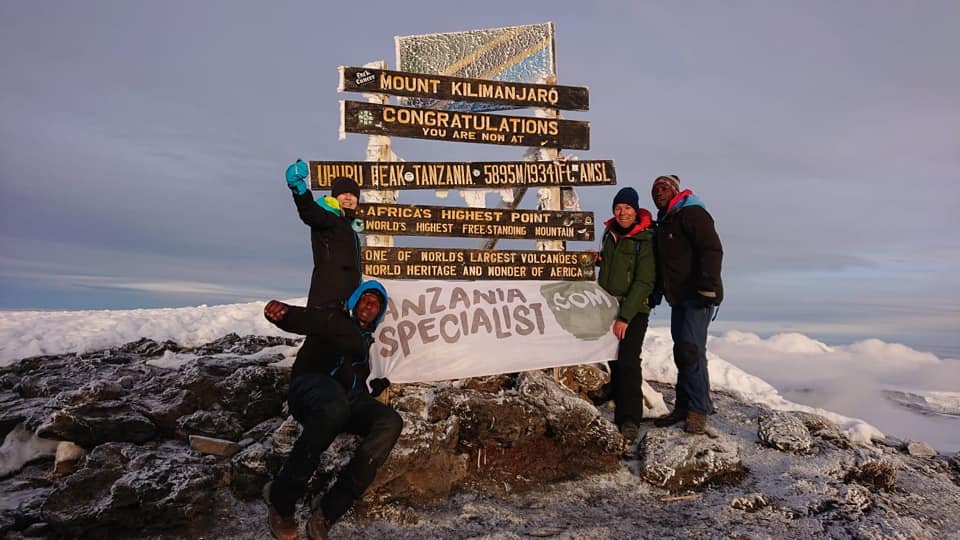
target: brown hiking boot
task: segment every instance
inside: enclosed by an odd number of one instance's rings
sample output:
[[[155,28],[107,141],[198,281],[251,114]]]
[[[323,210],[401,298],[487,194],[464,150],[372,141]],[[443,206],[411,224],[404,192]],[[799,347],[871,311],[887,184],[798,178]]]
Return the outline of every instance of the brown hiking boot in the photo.
[[[668,427],[687,419],[687,410],[675,408],[667,415],[655,419],[653,423],[657,427]]]
[[[308,539],[313,540],[328,540],[329,536],[328,533],[330,526],[323,514],[321,510],[318,508],[313,511],[307,525],[306,531]]]
[[[270,491],[272,482],[267,482],[263,488],[262,494],[265,502],[268,508],[268,524],[273,537],[279,540],[296,540],[298,535],[297,524],[294,514],[286,516],[279,513],[273,505],[270,498]]]
[[[706,415],[692,411],[689,411],[686,418],[685,432],[692,434],[705,434],[707,419]]]

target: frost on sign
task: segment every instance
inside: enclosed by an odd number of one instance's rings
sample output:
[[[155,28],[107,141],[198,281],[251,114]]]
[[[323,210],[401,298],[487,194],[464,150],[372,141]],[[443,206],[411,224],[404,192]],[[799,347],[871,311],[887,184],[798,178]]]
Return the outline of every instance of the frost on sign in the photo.
[[[411,72],[514,82],[555,84],[556,77],[555,37],[553,23],[540,24],[459,32],[395,37],[398,70]],[[456,102],[419,98],[403,98],[400,103],[405,106],[465,111],[502,110],[517,107],[476,103]]]

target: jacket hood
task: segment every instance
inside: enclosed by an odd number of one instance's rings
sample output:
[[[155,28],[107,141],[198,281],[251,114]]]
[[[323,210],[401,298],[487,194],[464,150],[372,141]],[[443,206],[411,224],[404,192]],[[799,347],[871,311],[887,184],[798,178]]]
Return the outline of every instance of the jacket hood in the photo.
[[[321,208],[338,216],[343,216],[343,210],[341,209],[339,201],[334,197],[330,196],[327,196],[316,199],[316,202]]]
[[[669,203],[666,210],[660,210],[658,213],[658,221],[663,219],[667,215],[686,207],[697,206],[705,208],[705,206],[693,193],[691,189],[686,189],[675,196]]]
[[[388,297],[386,290],[381,283],[375,280],[369,280],[364,282],[354,290],[347,302],[347,306],[351,313],[362,295],[366,292],[371,291],[379,293],[382,298],[381,307],[379,312],[372,325],[371,331],[375,330],[380,323],[387,309]]]
[[[652,215],[647,209],[640,208],[637,214],[637,221],[631,229],[627,233],[622,235],[625,237],[632,236],[648,228],[652,222]],[[611,218],[604,222],[604,224],[607,229],[616,234],[612,225],[616,225],[616,218]]]

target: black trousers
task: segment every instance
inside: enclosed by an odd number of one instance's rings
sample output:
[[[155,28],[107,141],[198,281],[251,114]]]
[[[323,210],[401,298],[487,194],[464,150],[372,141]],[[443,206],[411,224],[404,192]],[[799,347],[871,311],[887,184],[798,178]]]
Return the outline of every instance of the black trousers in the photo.
[[[643,417],[643,406],[641,356],[643,343],[648,325],[649,313],[639,313],[629,322],[624,338],[619,342],[616,361],[610,363],[611,373],[611,382],[615,407],[614,421],[619,427],[628,421],[639,423]]]
[[[384,463],[399,437],[403,424],[401,416],[390,407],[379,402],[363,391],[347,391],[331,377],[317,373],[309,373],[294,378],[290,385],[288,401],[291,413],[304,429],[295,443],[284,465],[274,481],[271,491],[272,503],[280,513],[287,515],[294,513],[297,501],[303,497],[309,480],[319,465],[321,456],[339,434],[345,432],[360,435],[361,441],[351,461],[338,474],[335,483],[323,496],[320,504],[325,518],[332,523],[341,517],[363,493],[373,480],[379,467]]]

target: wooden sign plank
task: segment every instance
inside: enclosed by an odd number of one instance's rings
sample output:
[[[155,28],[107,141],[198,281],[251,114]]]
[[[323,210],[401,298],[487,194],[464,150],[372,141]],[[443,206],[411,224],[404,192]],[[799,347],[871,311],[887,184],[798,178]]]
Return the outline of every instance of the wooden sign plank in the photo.
[[[478,280],[537,280],[586,281],[595,279],[595,254],[588,252],[520,250],[493,250],[446,248],[419,248],[373,247],[366,246],[361,249],[362,272],[367,276],[385,278],[411,279]]]
[[[477,102],[518,107],[537,107],[570,110],[589,110],[588,88],[580,87],[525,83],[456,77],[358,67],[341,66],[338,91],[377,93],[449,101]]]
[[[480,238],[538,239],[555,240],[594,241],[594,215],[590,212],[576,212],[496,209],[442,206],[383,204],[360,204],[356,213],[362,221],[363,232],[367,234]]]
[[[617,184],[613,160],[570,160],[562,161],[466,162],[399,162],[309,161],[311,190],[329,189],[333,179],[339,176],[351,178],[357,182],[361,189],[382,190],[421,189],[542,187],[601,185]]]
[[[589,150],[589,122],[548,118],[527,117],[413,108],[351,101],[341,101],[341,139],[345,132],[463,142],[532,147],[542,147]]]

